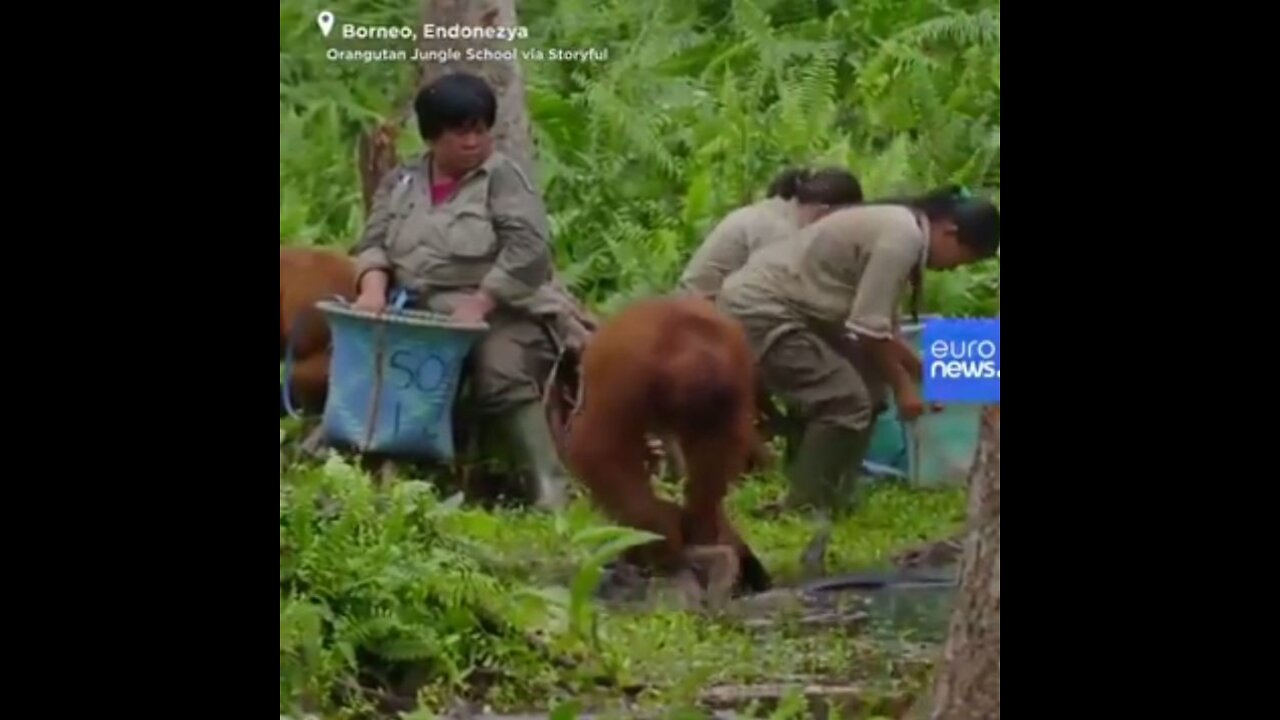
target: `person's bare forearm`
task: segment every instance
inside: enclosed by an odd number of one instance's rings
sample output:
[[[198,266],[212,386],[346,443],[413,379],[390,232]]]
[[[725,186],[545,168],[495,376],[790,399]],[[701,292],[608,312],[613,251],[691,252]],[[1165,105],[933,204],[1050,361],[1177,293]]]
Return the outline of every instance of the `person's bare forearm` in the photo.
[[[893,391],[896,401],[899,417],[906,421],[913,421],[926,411],[922,399],[917,381],[913,380],[904,366],[902,354],[895,339],[873,339],[864,337],[859,340],[867,343],[868,349]]]
[[[915,393],[915,384],[904,364],[904,360],[896,340],[860,337],[857,342],[864,343],[870,355],[882,373],[896,397],[902,398]]]
[[[900,365],[909,376],[918,382],[921,381],[923,374],[923,368],[921,359],[911,347],[901,337],[895,337],[893,341],[898,353]]]
[[[366,272],[361,276],[359,283],[358,294],[365,294],[376,295],[380,297],[385,297],[389,280],[388,273],[382,270],[373,269]]]

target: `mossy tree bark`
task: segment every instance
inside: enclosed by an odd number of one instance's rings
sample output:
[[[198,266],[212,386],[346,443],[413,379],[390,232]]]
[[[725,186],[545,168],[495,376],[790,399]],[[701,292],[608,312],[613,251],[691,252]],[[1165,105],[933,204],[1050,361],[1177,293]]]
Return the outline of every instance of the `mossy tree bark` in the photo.
[[[980,422],[979,444],[968,483],[968,519],[962,559],[960,586],[940,664],[934,680],[931,720],[1000,720],[1000,408],[997,404],[983,409]]]
[[[965,539],[959,591],[942,657],[933,688],[931,720],[1000,720],[1000,410],[998,405],[982,411],[979,447],[969,483],[969,531]]]

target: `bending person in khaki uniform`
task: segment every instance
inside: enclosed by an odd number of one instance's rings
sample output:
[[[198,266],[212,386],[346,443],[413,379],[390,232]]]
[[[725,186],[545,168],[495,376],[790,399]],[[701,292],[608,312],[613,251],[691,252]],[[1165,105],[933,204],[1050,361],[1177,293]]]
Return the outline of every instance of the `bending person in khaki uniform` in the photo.
[[[565,504],[568,476],[558,458],[541,400],[540,385],[550,372],[558,353],[544,322],[562,331],[561,343],[574,341],[564,336],[568,307],[551,287],[552,267],[545,210],[536,189],[511,159],[493,150],[491,131],[496,115],[496,96],[481,78],[454,72],[421,89],[414,103],[421,134],[432,149],[420,160],[399,167],[382,180],[374,199],[364,234],[356,249],[358,297],[356,307],[373,312],[383,311],[390,287],[407,290],[415,307],[449,315],[461,322],[487,321],[491,329],[475,348],[473,385],[479,414],[499,419],[521,459],[534,476],[533,503],[543,509],[559,509]]]
[[[792,491],[787,503],[791,508],[810,507],[829,513],[848,494],[840,480],[860,465],[868,447],[874,410],[869,384],[842,349],[848,329],[856,333],[858,343],[893,391],[904,419],[914,419],[923,412],[920,359],[893,335],[897,312],[913,271],[923,266],[933,269],[951,269],[994,256],[999,244],[999,212],[989,201],[966,198],[951,188],[918,199],[861,205],[834,211],[806,228],[793,240],[773,245],[753,255],[744,268],[726,280],[717,303],[721,309],[741,321],[757,355],[764,385],[790,405],[805,423],[805,432],[789,474]]]
[[[771,184],[764,199],[731,212],[715,227],[693,255],[678,283],[679,290],[693,293],[714,301],[725,278],[745,265],[750,255],[762,248],[792,236],[799,230],[828,213],[832,208],[861,202],[863,196],[861,186],[853,174],[842,168],[825,168],[817,170],[802,168],[784,171]]]
[[[829,167],[820,169],[796,168],[785,170],[770,183],[764,199],[732,211],[718,223],[694,253],[677,284],[676,292],[695,294],[714,303],[725,279],[745,265],[752,254],[775,243],[792,237],[801,229],[838,207],[861,202],[863,195],[859,180],[844,168]],[[662,445],[669,460],[663,474],[672,479],[687,474],[682,457],[675,443],[652,441]],[[766,450],[762,448],[755,461],[759,466],[769,463]],[[767,395],[762,394],[760,408],[768,408]]]

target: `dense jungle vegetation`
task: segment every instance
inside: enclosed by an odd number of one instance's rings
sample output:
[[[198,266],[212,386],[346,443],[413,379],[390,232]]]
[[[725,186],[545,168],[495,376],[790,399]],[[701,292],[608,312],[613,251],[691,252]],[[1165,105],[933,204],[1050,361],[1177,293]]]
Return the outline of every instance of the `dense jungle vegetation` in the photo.
[[[693,249],[723,214],[757,196],[783,165],[832,162],[852,168],[873,198],[957,181],[998,199],[1000,138],[1000,3],[979,0],[521,0],[517,10],[532,36],[522,45],[609,49],[605,63],[524,63],[528,103],[538,148],[539,180],[550,211],[559,266],[577,294],[604,313],[629,298],[670,288]],[[427,482],[404,482],[382,491],[337,457],[321,465],[297,463],[281,476],[280,714],[356,718],[389,713],[395,687],[411,687],[422,705],[410,717],[428,717],[464,697],[502,708],[549,710],[565,718],[595,697],[625,698],[670,709],[691,706],[707,686],[728,682],[810,682],[822,678],[860,684],[869,718],[919,690],[931,658],[911,643],[887,644],[855,633],[819,636],[790,629],[757,630],[668,611],[633,616],[602,613],[586,600],[601,565],[635,537],[604,527],[581,499],[561,518],[455,506]],[[314,20],[321,9],[367,24],[419,24],[417,0],[281,0],[280,99],[280,242],[350,247],[359,234],[363,219],[355,138],[403,105],[416,72],[410,64],[330,62]],[[857,513],[839,526],[832,547],[836,567],[872,564],[906,543],[948,534],[964,519],[963,490],[925,491],[891,486],[875,488]],[[794,565],[810,529],[803,519],[757,512],[784,492],[779,477],[754,478],[734,493],[733,507],[747,537],[781,577]],[[929,275],[925,288],[926,311],[957,315],[995,315],[997,261],[957,273]],[[803,717],[802,704],[791,695],[771,716]],[[402,134],[405,155],[421,147],[413,131]],[[282,423],[282,444],[294,428]]]
[[[785,164],[830,162],[850,166],[871,196],[884,196],[956,181],[999,198],[1000,134],[999,3],[986,0],[525,0],[518,5],[532,36],[521,45],[609,49],[609,60],[599,63],[524,62],[528,101],[537,143],[540,180],[552,217],[559,266],[580,296],[606,310],[630,296],[669,289],[695,246],[726,212],[761,194],[769,179]],[[349,246],[359,235],[362,218],[354,139],[361,130],[394,112],[412,85],[413,67],[394,63],[337,63],[326,60],[314,17],[325,6],[362,23],[416,23],[418,3],[405,0],[349,0],[340,4],[306,0],[281,0],[280,229],[281,241]],[[926,307],[950,314],[994,315],[995,262],[974,270],[929,278]],[[406,154],[421,146],[413,131],[402,134]]]

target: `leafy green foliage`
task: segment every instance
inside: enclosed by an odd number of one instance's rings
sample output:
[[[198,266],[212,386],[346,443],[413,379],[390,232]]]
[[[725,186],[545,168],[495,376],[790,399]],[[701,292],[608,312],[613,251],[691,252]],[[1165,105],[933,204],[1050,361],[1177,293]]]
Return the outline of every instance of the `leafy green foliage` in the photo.
[[[370,698],[361,694],[361,685],[383,692],[399,692],[396,679],[412,671],[422,675],[425,693],[453,693],[483,677],[486,683],[535,682],[547,660],[528,636],[537,623],[529,608],[510,601],[516,589],[493,574],[480,553],[459,538],[439,531],[438,520],[456,510],[458,499],[438,502],[430,485],[410,481],[380,493],[364,475],[334,457],[322,468],[294,468],[281,480],[280,587],[281,713],[306,703],[324,710],[335,707],[366,708]]]
[[[564,517],[537,519],[549,525],[542,553],[562,552],[578,567],[568,589],[536,589],[504,572],[499,560],[502,548],[484,540],[483,512],[460,510],[460,495],[441,501],[430,484],[408,481],[379,490],[367,476],[335,456],[322,466],[293,465],[282,475],[280,490],[280,713],[325,712],[335,717],[357,717],[372,711],[383,696],[415,696],[434,706],[456,696],[478,696],[498,706],[527,704],[530,698],[595,684],[618,674],[617,650],[604,641],[593,597],[604,566],[627,548],[656,539],[653,534],[594,522],[575,531]]]
[[[457,498],[440,500],[430,485],[412,481],[381,488],[342,461],[332,460],[320,467],[291,466],[281,478],[280,592],[281,713],[301,718],[307,710],[325,717],[369,717],[380,693],[416,693],[425,709],[441,709],[458,696],[481,699],[499,709],[549,708],[572,697],[595,704],[625,688],[647,688],[638,700],[665,707],[697,701],[699,690],[716,683],[773,682],[800,674],[864,683],[898,693],[903,682],[916,683],[929,658],[882,647],[858,635],[805,634],[783,627],[765,633],[680,612],[606,613],[591,600],[602,567],[626,547],[650,539],[645,533],[607,526],[582,498],[558,516],[457,506]],[[858,512],[836,524],[830,558],[834,572],[881,563],[890,552],[919,540],[949,535],[964,521],[964,490],[917,491],[888,485],[873,487]],[[733,490],[729,511],[780,583],[794,577],[813,527],[798,517],[759,515],[755,510],[781,498],[786,486],[779,477],[753,478]],[[405,685],[404,679],[417,673],[422,686]]]
[[[609,50],[600,63],[532,62],[523,64],[542,189],[550,212],[558,265],[576,292],[605,313],[634,296],[669,290],[694,248],[725,213],[760,196],[767,183],[786,165],[834,163],[852,167],[871,197],[913,192],[954,181],[999,199],[999,1],[985,0],[521,0],[520,19],[532,32],[524,47]],[[376,489],[363,474],[335,461],[323,467],[290,466],[281,477],[281,714],[369,718],[385,694],[414,693],[423,704],[412,717],[429,717],[458,695],[483,698],[499,709],[539,707],[572,718],[590,688],[645,687],[640,699],[671,706],[696,704],[698,690],[710,684],[808,676],[866,683],[885,677],[887,692],[918,681],[919,657],[891,653],[860,637],[762,633],[670,611],[637,616],[601,612],[589,600],[603,563],[641,536],[607,529],[582,500],[557,518],[457,507],[420,482]],[[403,110],[417,74],[411,64],[330,62],[313,19],[322,8],[368,24],[397,25],[419,23],[418,0],[281,0],[280,74],[280,242],[351,246],[364,222],[355,150],[360,133]],[[885,487],[835,530],[830,559],[834,570],[872,564],[903,543],[950,533],[963,518],[963,492],[923,493]],[[730,504],[744,534],[781,581],[792,575],[812,528],[799,517],[766,518],[752,514],[784,490],[776,478],[758,478],[736,489]],[[924,311],[993,315],[999,262],[961,271],[927,276]],[[422,149],[410,122],[399,147],[405,155]],[[797,708],[784,702],[779,717]]]
[[[326,59],[323,39],[316,27],[316,14],[329,8],[345,20],[388,25],[417,22],[417,3],[407,0],[353,0],[337,3],[314,0],[281,0],[280,7],[280,233],[282,242],[306,244],[329,243],[348,245],[357,237],[364,219],[357,166],[356,141],[360,133],[395,112],[412,86],[415,70],[410,64],[337,62]]]
[[[518,11],[531,36],[521,47],[609,50],[606,62],[524,62],[527,100],[538,150],[539,180],[547,200],[560,267],[575,291],[606,313],[631,297],[669,290],[693,250],[725,213],[760,196],[770,179],[786,165],[833,163],[853,168],[871,197],[913,192],[954,181],[999,198],[999,3],[986,0],[661,0],[643,3],[614,0],[525,0]],[[309,0],[285,0],[281,6],[281,241],[350,245],[358,235],[362,215],[354,146],[360,131],[399,110],[412,86],[413,68],[393,63],[350,64],[327,61],[313,20],[320,4]],[[976,268],[928,276],[924,310],[952,314],[995,314],[996,261]],[[419,3],[406,0],[352,0],[335,9],[340,16],[396,24],[416,21]],[[403,133],[405,153],[419,149],[415,131]]]

